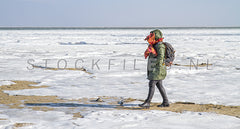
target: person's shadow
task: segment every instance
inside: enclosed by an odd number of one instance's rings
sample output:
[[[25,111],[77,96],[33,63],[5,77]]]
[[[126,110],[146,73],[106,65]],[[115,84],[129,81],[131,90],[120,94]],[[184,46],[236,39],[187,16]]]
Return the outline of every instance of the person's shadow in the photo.
[[[84,104],[68,103],[25,103],[26,106],[41,106],[56,107],[89,107],[104,108],[119,108],[127,106],[128,107],[135,107],[135,108],[139,105],[137,104],[123,104],[122,106],[120,105],[114,105],[98,104]]]

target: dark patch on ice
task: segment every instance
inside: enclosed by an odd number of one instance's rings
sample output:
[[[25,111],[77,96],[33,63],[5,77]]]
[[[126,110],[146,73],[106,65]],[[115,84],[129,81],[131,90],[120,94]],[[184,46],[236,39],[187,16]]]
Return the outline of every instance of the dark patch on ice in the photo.
[[[228,40],[223,42],[236,42],[236,43],[240,42],[240,41],[230,41]]]
[[[115,105],[99,104],[85,104],[69,103],[27,103],[24,105],[29,106],[42,106],[57,107],[91,107],[106,108],[115,108],[119,106],[120,105]]]
[[[100,97],[95,100],[90,100],[90,102],[104,102],[104,100]]]
[[[69,42],[59,42],[59,45],[109,45],[107,43],[103,44],[105,43],[97,43],[99,44],[95,43],[89,43],[82,41],[78,42],[73,42],[75,43]]]
[[[89,74],[94,74],[88,70],[87,69],[83,67],[79,68],[60,68],[46,67],[38,65],[31,65],[35,68],[40,68],[48,70],[77,70],[82,71]]]
[[[128,43],[124,42],[122,43],[115,43],[115,45],[129,45],[130,44],[137,45],[148,44],[146,43]]]
[[[120,103],[120,106],[133,107],[138,107],[139,104],[126,104],[122,103],[121,105]]]
[[[176,102],[176,104],[194,104],[196,103],[190,102]]]
[[[83,45],[88,43],[82,41],[80,42],[74,42],[76,43],[68,42],[59,42],[60,45]]]
[[[82,41],[78,42],[58,42],[59,45],[108,45],[108,43],[89,43]],[[122,42],[120,43],[113,43],[111,44],[118,45],[141,45],[146,44],[147,46],[147,43],[134,43]]]

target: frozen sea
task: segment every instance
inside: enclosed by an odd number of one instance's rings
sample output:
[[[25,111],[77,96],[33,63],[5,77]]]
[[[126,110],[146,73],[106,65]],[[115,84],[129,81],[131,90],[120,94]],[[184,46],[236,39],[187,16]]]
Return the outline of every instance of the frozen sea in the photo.
[[[4,91],[12,95],[55,95],[61,98],[66,99],[91,98],[101,96],[115,96],[125,98],[146,99],[148,90],[148,81],[146,78],[146,66],[147,60],[144,59],[143,53],[147,47],[147,42],[143,40],[153,28],[134,28],[130,29],[124,28],[103,28],[49,29],[1,29],[0,31],[0,85],[12,84],[11,80],[22,80],[40,82],[38,85],[48,85],[48,88],[20,90],[14,91]],[[176,58],[172,67],[167,70],[168,74],[163,83],[171,103],[179,101],[193,102],[200,104],[214,104],[240,106],[240,57],[238,52],[240,51],[240,28],[161,28],[165,41],[171,43],[176,50]],[[17,121],[24,121],[38,124],[28,128],[47,128],[57,128],[94,128],[98,127],[107,128],[157,128],[161,125],[164,128],[235,128],[240,128],[240,119],[234,117],[209,113],[205,113],[201,115],[191,112],[182,113],[182,114],[163,111],[124,111],[114,110],[108,111],[102,110],[86,114],[86,117],[75,120],[70,119],[69,115],[59,111],[42,112],[29,110],[11,109],[0,108],[1,112],[0,117],[5,117],[10,120],[0,123],[0,127],[5,128],[12,128],[11,124]],[[64,70],[48,70],[32,67],[32,65],[55,68],[78,68],[82,67],[92,74],[87,73],[83,71]],[[191,60],[195,64],[209,63],[208,67],[189,68]],[[156,89],[153,102],[161,102],[162,100],[158,91]],[[31,115],[38,114],[40,119]],[[26,117],[22,116],[23,113]]]

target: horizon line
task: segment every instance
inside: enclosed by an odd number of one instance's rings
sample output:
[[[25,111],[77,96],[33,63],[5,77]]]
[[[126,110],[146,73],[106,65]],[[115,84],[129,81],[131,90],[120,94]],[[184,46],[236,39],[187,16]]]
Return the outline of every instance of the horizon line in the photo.
[[[156,28],[161,29],[216,29],[223,28],[221,29],[228,28],[232,28],[232,29],[236,28],[240,28],[240,26],[191,26],[187,27],[181,26],[178,27],[174,26],[165,27],[157,26],[149,26],[145,27],[141,26],[131,27],[111,26],[113,27],[105,26],[85,26],[87,27],[75,26],[70,27],[68,26],[0,26],[0,29],[13,30],[18,30],[35,29],[53,29],[158,29]]]

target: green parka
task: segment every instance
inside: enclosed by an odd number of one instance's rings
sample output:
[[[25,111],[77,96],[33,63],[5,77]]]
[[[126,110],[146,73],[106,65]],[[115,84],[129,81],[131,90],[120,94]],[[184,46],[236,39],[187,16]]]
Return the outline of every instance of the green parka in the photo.
[[[154,47],[158,55],[156,57],[154,54],[150,53],[148,58],[147,73],[148,76],[147,79],[152,80],[161,80],[165,79],[167,73],[166,70],[166,66],[164,62],[165,58],[165,46],[162,42],[158,42],[158,43],[154,45]]]

